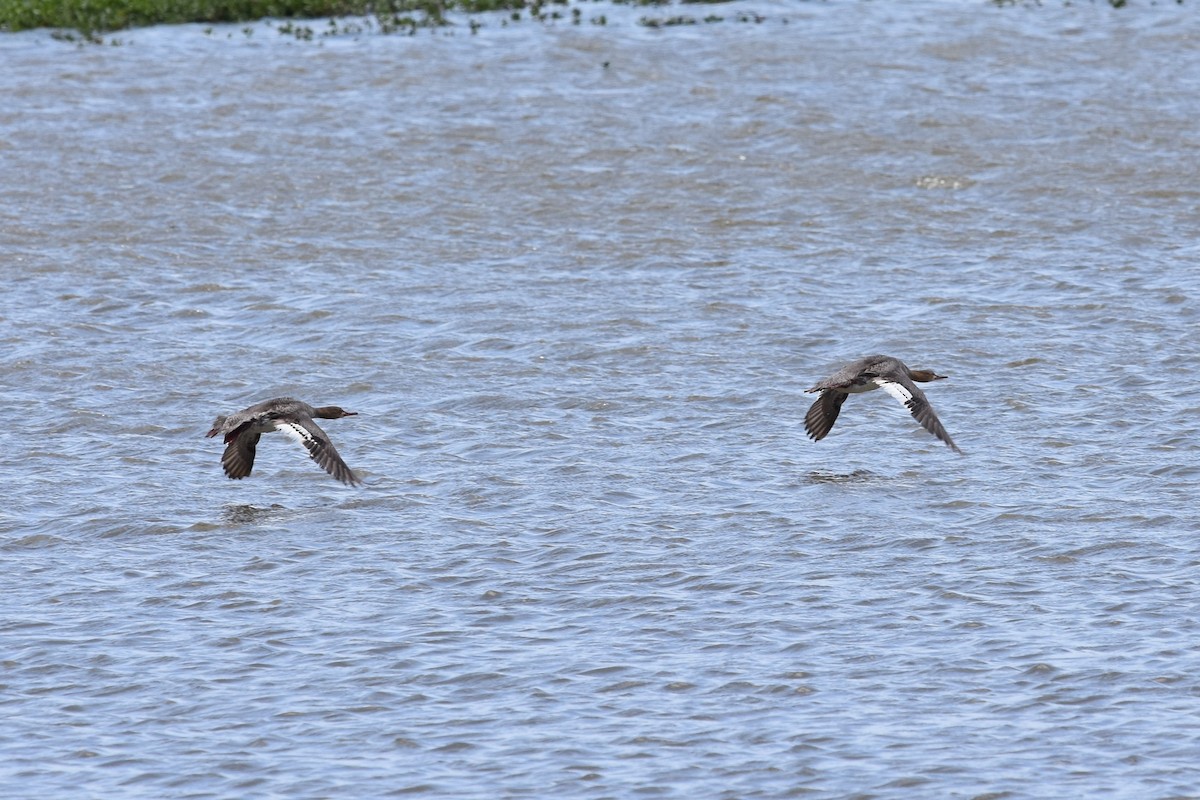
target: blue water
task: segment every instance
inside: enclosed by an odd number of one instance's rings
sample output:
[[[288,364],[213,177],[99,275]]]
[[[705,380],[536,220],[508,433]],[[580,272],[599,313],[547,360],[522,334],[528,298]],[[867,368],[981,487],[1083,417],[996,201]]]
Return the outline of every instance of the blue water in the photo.
[[[1196,121],[1200,116],[1200,23],[1187,7],[1012,7],[923,3],[716,4],[722,23],[651,28],[638,20],[694,10],[605,7],[608,24],[483,24],[406,37],[367,34],[296,43],[268,26],[151,28],[122,34],[120,46],[74,46],[41,32],[0,36],[0,230],[6,423],[0,472],[10,495],[0,512],[1,792],[5,797],[1176,798],[1200,796],[1197,458],[1200,398],[1191,366],[1200,342]],[[251,478],[227,481],[207,431],[214,417],[283,393],[359,412],[323,424],[364,487],[338,485],[283,436],[264,436]],[[928,435],[883,391],[850,398],[829,438],[814,444],[802,429],[808,388],[846,361],[879,351],[949,376],[926,391],[962,458]]]

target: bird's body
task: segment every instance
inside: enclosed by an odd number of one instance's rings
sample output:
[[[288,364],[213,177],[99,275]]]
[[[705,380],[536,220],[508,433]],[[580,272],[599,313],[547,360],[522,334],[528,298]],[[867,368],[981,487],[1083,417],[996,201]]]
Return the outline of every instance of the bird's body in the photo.
[[[811,439],[820,441],[829,433],[840,412],[842,405],[849,395],[882,388],[901,402],[924,428],[956,452],[962,454],[942,425],[924,394],[915,384],[947,378],[928,370],[913,370],[898,359],[883,354],[863,358],[844,366],[828,378],[819,382],[805,392],[820,392],[820,396],[811,406],[805,417],[805,428]]]
[[[332,406],[316,408],[292,398],[274,398],[230,415],[217,418],[207,436],[223,435],[227,446],[222,457],[224,472],[230,479],[240,479],[248,476],[252,470],[257,444],[262,434],[278,430],[287,433],[304,445],[313,459],[334,478],[351,485],[359,481],[342,459],[326,433],[313,422],[314,418],[336,419],[357,414]]]

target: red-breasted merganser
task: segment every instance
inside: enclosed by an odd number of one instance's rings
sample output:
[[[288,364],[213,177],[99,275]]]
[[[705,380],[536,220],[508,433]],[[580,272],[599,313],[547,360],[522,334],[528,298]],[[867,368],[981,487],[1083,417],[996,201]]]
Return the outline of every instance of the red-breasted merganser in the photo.
[[[289,434],[306,447],[312,459],[333,477],[351,486],[359,482],[341,458],[326,433],[314,423],[313,418],[336,419],[357,414],[335,406],[313,407],[300,401],[287,397],[268,400],[231,415],[218,417],[206,437],[223,434],[227,446],[222,457],[224,472],[230,479],[240,479],[251,475],[257,444],[262,434],[278,430]]]
[[[942,425],[925,395],[913,382],[928,382],[949,377],[926,370],[912,370],[897,358],[881,355],[864,357],[845,366],[829,377],[805,392],[821,392],[820,397],[812,404],[805,417],[805,427],[811,439],[818,441],[824,438],[831,430],[847,397],[851,394],[882,388],[902,403],[922,426],[956,452],[962,454]]]

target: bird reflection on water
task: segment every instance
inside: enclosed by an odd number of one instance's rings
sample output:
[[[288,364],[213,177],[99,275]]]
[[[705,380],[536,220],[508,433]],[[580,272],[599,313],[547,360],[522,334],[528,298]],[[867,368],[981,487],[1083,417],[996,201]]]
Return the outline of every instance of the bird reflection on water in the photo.
[[[289,509],[279,504],[273,504],[268,507],[262,507],[245,504],[224,506],[222,516],[224,522],[228,525],[240,525],[255,524],[278,518]]]

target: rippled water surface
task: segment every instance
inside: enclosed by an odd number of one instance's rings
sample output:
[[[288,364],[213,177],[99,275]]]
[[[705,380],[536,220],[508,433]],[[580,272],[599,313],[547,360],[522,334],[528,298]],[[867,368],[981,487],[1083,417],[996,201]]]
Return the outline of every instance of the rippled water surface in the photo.
[[[1200,342],[1200,19],[1188,5],[1006,7],[923,1],[584,8],[583,25],[486,22],[481,30],[292,41],[270,28],[156,28],[125,33],[120,46],[75,46],[39,32],[0,36],[0,231],[4,402],[0,628],[0,787],[5,797],[1154,798],[1200,797],[1199,395],[1194,365]],[[365,486],[352,490],[329,479],[282,435],[265,436],[250,479],[227,481],[207,429],[214,416],[283,393],[360,412],[324,425]],[[845,361],[879,351],[952,376],[926,390],[963,458],[923,432],[883,391],[851,398],[827,440],[806,439],[804,390]],[[651,28],[637,19],[681,12],[724,22]]]

